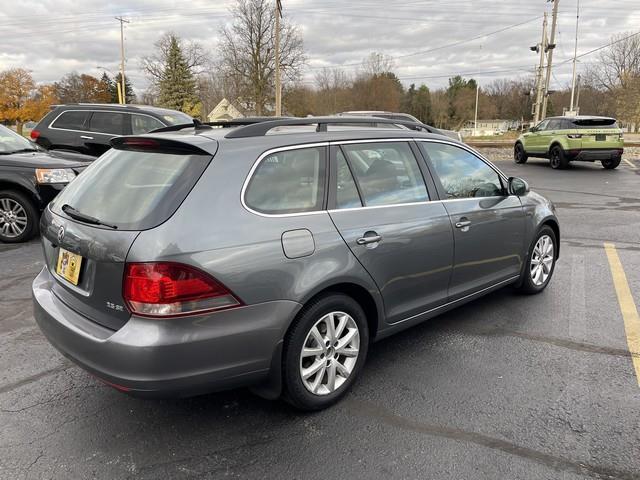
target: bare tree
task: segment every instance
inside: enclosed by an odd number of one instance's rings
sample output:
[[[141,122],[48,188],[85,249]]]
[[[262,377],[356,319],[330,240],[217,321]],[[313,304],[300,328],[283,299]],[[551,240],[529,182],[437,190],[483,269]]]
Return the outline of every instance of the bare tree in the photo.
[[[640,35],[626,33],[613,36],[609,47],[599,53],[597,62],[588,69],[586,77],[587,83],[607,93],[615,106],[616,115],[624,122],[635,123],[637,129],[640,125]]]
[[[395,65],[393,60],[390,56],[377,52],[373,52],[363,60],[362,69],[357,76],[368,78],[390,72],[392,72]]]
[[[231,78],[241,89],[240,93],[245,107],[255,110],[256,115],[263,115],[275,92],[275,17],[274,2],[267,0],[238,0],[231,12],[235,20],[231,27],[223,27],[220,33],[222,38],[220,43],[221,67],[224,75]],[[305,61],[302,38],[297,27],[283,20],[281,24],[280,57],[280,66],[286,80],[293,81],[299,78],[301,67]]]

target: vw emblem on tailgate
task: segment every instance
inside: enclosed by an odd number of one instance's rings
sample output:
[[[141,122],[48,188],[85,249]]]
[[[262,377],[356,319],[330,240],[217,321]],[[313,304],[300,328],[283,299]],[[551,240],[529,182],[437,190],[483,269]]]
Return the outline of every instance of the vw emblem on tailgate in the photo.
[[[65,232],[64,226],[60,226],[60,227],[57,234],[57,238],[59,242],[62,242],[63,238],[64,238]]]

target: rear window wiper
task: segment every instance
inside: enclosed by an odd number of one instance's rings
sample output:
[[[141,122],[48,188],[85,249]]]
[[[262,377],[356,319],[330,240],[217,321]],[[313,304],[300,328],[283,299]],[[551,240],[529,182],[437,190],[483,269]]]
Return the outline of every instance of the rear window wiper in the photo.
[[[12,154],[30,152],[37,152],[38,150],[34,148],[22,148],[24,149],[20,149],[7,152],[1,152],[4,154]]]
[[[80,212],[76,209],[68,204],[64,204],[61,208],[66,214],[75,219],[89,224],[105,226],[114,229],[119,228],[115,225],[105,223],[94,217],[84,214]]]

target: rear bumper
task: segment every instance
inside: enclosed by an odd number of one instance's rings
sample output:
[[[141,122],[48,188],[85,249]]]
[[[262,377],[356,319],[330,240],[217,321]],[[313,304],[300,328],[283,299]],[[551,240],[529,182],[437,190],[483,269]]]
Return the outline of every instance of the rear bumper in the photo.
[[[33,282],[34,315],[39,326],[49,341],[64,355],[106,383],[118,389],[137,396],[158,397],[188,396],[213,391],[256,384],[267,379],[272,359],[288,325],[301,306],[293,301],[276,301],[253,305],[206,315],[173,319],[154,320],[134,316],[118,331],[106,329],[71,309],[52,293],[53,279],[46,267]]]
[[[566,153],[569,159],[575,161],[594,161],[614,159],[622,156],[624,149],[622,148],[616,148],[614,149],[578,149],[568,150]]]

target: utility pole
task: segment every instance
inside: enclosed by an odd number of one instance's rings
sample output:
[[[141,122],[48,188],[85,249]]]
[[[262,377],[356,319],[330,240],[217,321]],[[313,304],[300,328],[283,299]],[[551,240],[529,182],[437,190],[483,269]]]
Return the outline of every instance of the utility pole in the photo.
[[[548,99],[550,93],[549,89],[550,83],[553,55],[554,50],[556,46],[555,42],[555,38],[557,22],[557,17],[559,2],[561,0],[547,0],[554,3],[552,15],[552,23],[550,41],[547,47],[547,64],[545,85],[543,103],[542,108],[542,112],[540,120],[546,118]]]
[[[114,18],[120,22],[121,34],[121,91],[121,95],[120,99],[122,104],[126,104],[126,94],[125,71],[125,61],[124,38],[124,23],[131,23],[128,21],[121,17],[116,17]]]
[[[534,125],[540,121],[543,92],[543,80],[544,58],[547,42],[547,37],[546,33],[547,27],[547,12],[544,12],[543,27],[541,42],[537,45],[529,48],[533,51],[538,52],[540,56],[536,79],[536,100],[534,106],[534,117],[533,121]]]
[[[576,86],[576,63],[577,59],[578,37],[579,15],[579,8],[580,4],[579,0],[577,0],[576,26],[575,33],[575,42],[573,63],[572,84],[570,106],[570,111],[573,116],[575,114],[574,109],[574,98]]]
[[[576,98],[575,105],[576,111],[579,111],[579,106],[580,90],[580,86],[581,76],[579,75],[577,75],[576,88]]]
[[[281,0],[276,0],[275,37],[275,104],[275,116],[280,117],[282,114],[281,84],[280,67],[280,20],[282,16],[282,9]]]
[[[477,83],[476,94],[475,110],[474,125],[474,132],[473,136],[477,136],[477,126],[478,110],[479,90],[479,83]]]

